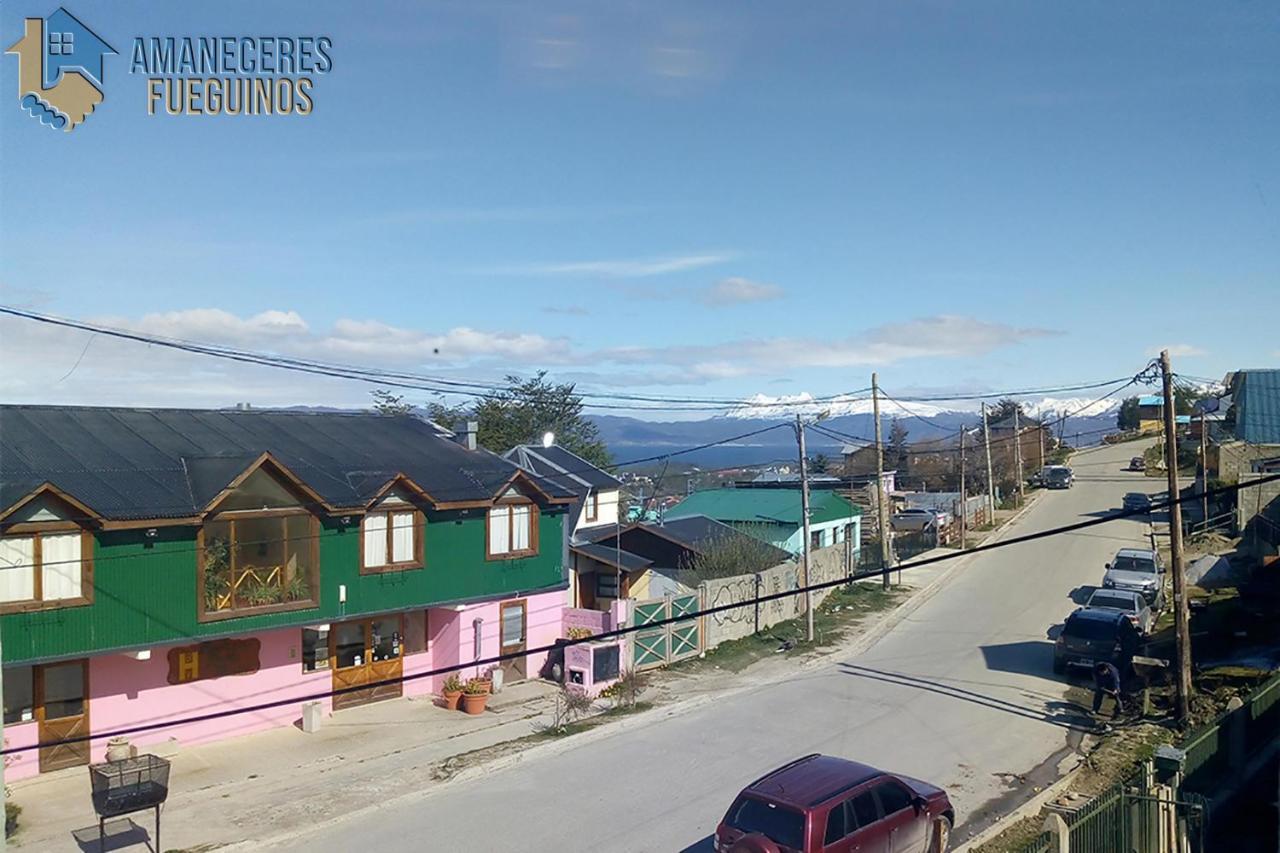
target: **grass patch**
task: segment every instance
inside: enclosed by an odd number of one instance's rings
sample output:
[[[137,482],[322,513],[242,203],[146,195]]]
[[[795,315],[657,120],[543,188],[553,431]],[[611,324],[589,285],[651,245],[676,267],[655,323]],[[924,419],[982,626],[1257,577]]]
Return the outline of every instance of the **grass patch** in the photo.
[[[812,646],[806,640],[806,621],[803,616],[779,623],[756,634],[722,643],[707,652],[705,658],[694,658],[672,665],[671,670],[695,673],[716,669],[737,673],[759,661],[777,655],[791,655],[836,643],[867,617],[896,605],[905,594],[902,587],[891,588],[887,593],[878,583],[861,582],[835,589],[814,612],[815,642]]]

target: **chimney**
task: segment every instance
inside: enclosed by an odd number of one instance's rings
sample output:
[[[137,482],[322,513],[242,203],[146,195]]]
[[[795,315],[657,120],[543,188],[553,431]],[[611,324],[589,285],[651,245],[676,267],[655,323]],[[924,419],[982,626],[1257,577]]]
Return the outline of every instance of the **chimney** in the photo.
[[[457,441],[469,450],[477,450],[477,443],[478,421],[466,421],[464,427],[457,432],[456,437]]]

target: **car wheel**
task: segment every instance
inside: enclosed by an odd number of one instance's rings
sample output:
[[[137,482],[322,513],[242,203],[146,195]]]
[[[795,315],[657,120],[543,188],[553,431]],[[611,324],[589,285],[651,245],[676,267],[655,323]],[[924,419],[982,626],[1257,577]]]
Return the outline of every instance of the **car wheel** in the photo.
[[[945,817],[940,816],[933,821],[932,829],[926,853],[944,853],[948,849],[951,826],[950,821]]]

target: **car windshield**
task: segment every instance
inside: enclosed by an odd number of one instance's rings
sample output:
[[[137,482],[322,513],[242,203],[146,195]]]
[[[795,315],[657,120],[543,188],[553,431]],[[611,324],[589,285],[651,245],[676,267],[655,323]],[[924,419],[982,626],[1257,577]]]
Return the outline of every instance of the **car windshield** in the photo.
[[[1132,611],[1137,609],[1135,600],[1131,597],[1121,596],[1105,593],[1096,593],[1088,600],[1088,606],[1116,609],[1127,611]]]
[[[747,834],[759,833],[781,845],[799,850],[804,847],[804,814],[789,808],[749,797],[743,797],[731,810],[728,822],[730,826]]]
[[[1156,574],[1156,567],[1153,561],[1148,558],[1135,557],[1131,556],[1117,556],[1112,565],[1112,570],[1122,572],[1130,572]]]
[[[1064,628],[1064,634],[1075,637],[1088,640],[1106,640],[1115,637],[1115,622],[1101,621],[1094,619],[1069,619]]]

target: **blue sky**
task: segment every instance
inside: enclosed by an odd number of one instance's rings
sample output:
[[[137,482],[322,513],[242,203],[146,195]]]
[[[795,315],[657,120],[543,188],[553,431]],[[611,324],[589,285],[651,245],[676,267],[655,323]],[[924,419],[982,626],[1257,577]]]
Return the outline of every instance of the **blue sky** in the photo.
[[[586,388],[726,397],[837,392],[864,387],[873,368],[891,390],[1038,387],[1135,373],[1159,346],[1173,346],[1178,371],[1204,377],[1280,359],[1273,322],[1280,305],[1279,11],[1265,4],[819,3],[170,3],[79,0],[66,7],[122,53],[106,60],[105,101],[72,133],[50,131],[18,108],[16,56],[0,64],[0,302],[182,338],[484,380],[543,367]],[[7,401],[199,405],[361,403],[366,387],[237,368],[5,319],[0,393]],[[144,78],[129,74],[128,52],[136,35],[329,35],[335,67],[316,79],[311,116],[147,116]],[[23,19],[56,9],[28,2],[0,7],[4,47],[21,37]]]

